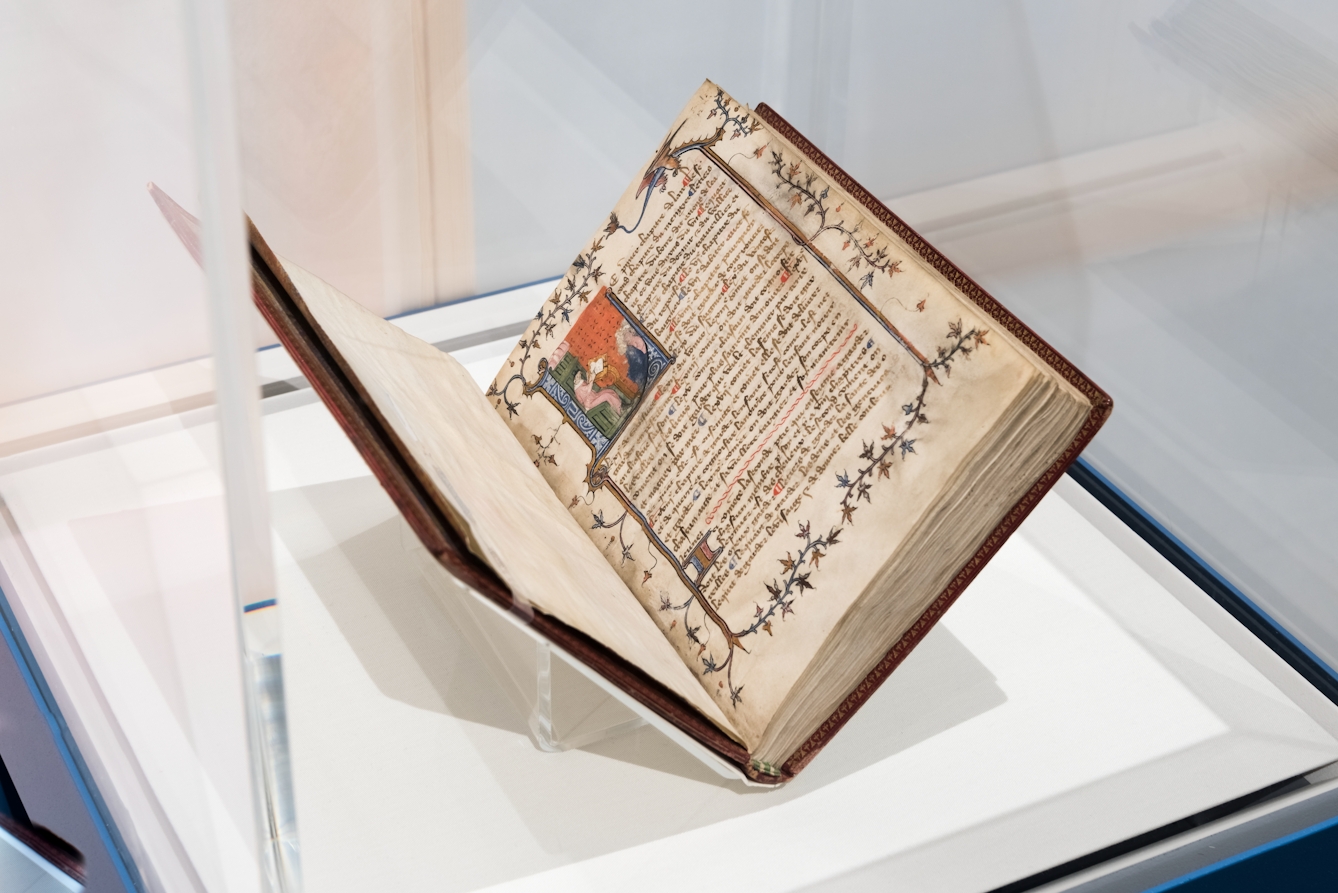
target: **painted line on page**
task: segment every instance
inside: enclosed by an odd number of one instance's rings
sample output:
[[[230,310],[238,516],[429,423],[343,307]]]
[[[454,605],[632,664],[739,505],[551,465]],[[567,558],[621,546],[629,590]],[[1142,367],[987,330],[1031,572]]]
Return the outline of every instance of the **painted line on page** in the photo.
[[[736,484],[746,472],[756,457],[785,425],[798,406],[837,358],[847,348],[860,326],[855,322],[840,344],[830,354],[797,395],[793,399],[780,419],[773,424],[764,434],[731,476],[724,492],[712,507],[705,520],[705,524],[710,524]]]

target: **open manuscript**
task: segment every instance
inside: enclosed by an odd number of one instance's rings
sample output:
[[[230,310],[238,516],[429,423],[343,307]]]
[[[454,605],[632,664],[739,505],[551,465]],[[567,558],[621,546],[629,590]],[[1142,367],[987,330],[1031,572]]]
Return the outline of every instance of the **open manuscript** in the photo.
[[[780,783],[800,770],[922,637],[1100,427],[1112,408],[1108,397],[765,106],[750,110],[707,81],[675,121],[662,144],[542,306],[486,393],[447,355],[369,313],[308,272],[278,260],[252,229],[256,302],[431,552],[475,590],[526,616],[541,633],[756,780]],[[184,213],[159,196],[169,218],[189,242]]]

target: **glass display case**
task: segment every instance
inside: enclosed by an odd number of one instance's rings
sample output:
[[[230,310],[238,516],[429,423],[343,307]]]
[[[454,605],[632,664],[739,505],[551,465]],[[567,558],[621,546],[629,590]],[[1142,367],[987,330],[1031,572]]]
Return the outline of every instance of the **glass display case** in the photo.
[[[87,841],[90,890],[251,890],[282,885],[290,869],[291,812],[283,800],[286,776],[277,617],[260,609],[275,601],[253,350],[263,339],[245,300],[248,281],[236,152],[226,8],[221,4],[137,4],[116,8],[20,3],[4,10],[6,211],[4,258],[14,277],[1,313],[0,458],[6,483],[0,502],[0,575],[8,640],[53,731],[100,834]],[[144,188],[151,181],[191,197],[203,218],[205,275],[179,246]]]
[[[79,3],[12,3],[1,15],[8,127],[4,255],[19,279],[0,315],[0,582],[9,637],[57,725],[102,836],[89,890],[668,889],[691,883],[756,890],[1142,890],[1338,814],[1338,595],[1333,568],[1336,415],[1324,365],[1334,215],[1338,16],[1322,4],[1262,2],[924,4],[789,0],[651,7],[585,2],[147,0],[106,10]],[[774,792],[750,787],[555,646],[475,597],[426,553],[310,384],[250,306],[243,210],[278,253],[460,361],[484,388],[576,252],[661,142],[666,125],[707,76],[747,104],[768,103],[1114,397],[1115,414],[1081,459],[909,659],[802,776]],[[204,270],[181,245],[143,187],[151,180],[201,219]]]

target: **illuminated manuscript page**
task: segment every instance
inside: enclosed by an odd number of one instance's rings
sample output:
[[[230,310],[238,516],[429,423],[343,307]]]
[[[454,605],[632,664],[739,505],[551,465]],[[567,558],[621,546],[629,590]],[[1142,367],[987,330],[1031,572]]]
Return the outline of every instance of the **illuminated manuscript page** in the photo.
[[[708,81],[676,121],[665,143],[537,315],[489,390],[489,398],[553,489],[751,747],[759,741],[772,714],[825,638],[961,466],[968,453],[1039,371],[929,268],[802,160],[794,148]]]

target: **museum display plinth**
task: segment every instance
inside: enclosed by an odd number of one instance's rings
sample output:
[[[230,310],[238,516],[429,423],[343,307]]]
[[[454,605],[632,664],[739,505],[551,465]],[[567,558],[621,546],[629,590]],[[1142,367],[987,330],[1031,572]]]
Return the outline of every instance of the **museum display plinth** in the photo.
[[[1307,773],[1338,759],[1338,710],[1069,478],[1061,482],[925,642],[800,779],[770,794],[728,781],[522,630],[439,573],[333,420],[279,352],[265,351],[261,367],[273,395],[262,403],[278,581],[276,620],[282,622],[287,705],[304,871],[310,889],[475,889],[501,883],[513,888],[669,889],[700,873],[744,889],[796,889],[857,870],[915,882],[921,889],[987,890]],[[212,523],[219,494],[189,469],[210,464],[213,421],[206,407],[0,460],[0,492],[12,518],[0,548],[19,617],[62,614],[77,639],[127,643],[121,655],[87,653],[89,671],[107,692],[135,683],[136,712],[112,702],[141,758],[156,765],[154,785],[173,785],[171,685],[131,647],[151,617],[115,611],[118,590],[106,557],[121,549],[188,549],[191,532]],[[490,377],[511,341],[493,336],[531,296],[507,294],[402,318],[399,323],[430,341],[447,344],[481,381]],[[116,493],[85,489],[115,466],[144,470],[142,479]],[[202,552],[182,579],[207,579],[221,570]]]

